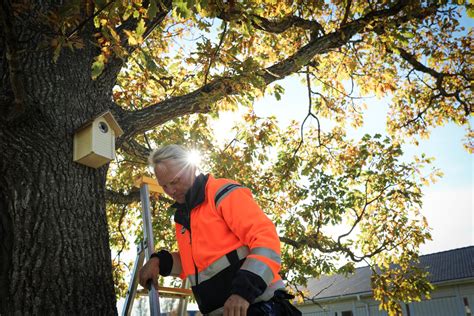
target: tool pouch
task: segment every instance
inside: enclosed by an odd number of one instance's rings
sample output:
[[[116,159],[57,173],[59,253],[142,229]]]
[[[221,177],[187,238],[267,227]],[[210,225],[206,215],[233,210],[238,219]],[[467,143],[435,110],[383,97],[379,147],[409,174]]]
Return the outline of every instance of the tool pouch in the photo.
[[[290,301],[292,299],[294,299],[294,296],[282,290],[276,290],[274,296],[272,299],[273,302],[275,302],[275,307],[277,311],[277,315],[300,316],[302,315],[302,312],[292,305]]]

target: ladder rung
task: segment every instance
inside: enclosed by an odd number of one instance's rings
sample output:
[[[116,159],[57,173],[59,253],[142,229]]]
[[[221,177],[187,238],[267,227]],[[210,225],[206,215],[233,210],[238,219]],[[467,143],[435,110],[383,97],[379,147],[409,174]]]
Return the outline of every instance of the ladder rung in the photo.
[[[192,295],[192,291],[193,290],[180,288],[166,287],[159,286],[158,291],[160,295],[160,296],[167,297],[181,297],[190,296]],[[144,296],[148,295],[148,291],[144,289],[139,289],[137,295]]]
[[[163,188],[158,184],[157,180],[154,179],[150,177],[144,176],[142,176],[136,180],[134,184],[136,187],[140,187],[144,184],[148,184],[149,190],[152,194],[153,193],[163,194],[164,192]]]

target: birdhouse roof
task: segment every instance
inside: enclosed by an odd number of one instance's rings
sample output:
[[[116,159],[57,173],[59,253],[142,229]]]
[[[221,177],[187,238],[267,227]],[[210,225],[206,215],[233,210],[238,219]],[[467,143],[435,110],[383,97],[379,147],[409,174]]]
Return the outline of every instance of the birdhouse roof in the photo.
[[[112,113],[110,111],[106,111],[104,112],[99,114],[81,126],[76,132],[85,128],[90,125],[96,120],[100,118],[103,118],[109,125],[114,131],[116,137],[120,136],[124,133],[122,129],[119,125]]]
[[[124,133],[122,129],[119,125],[110,111],[107,111],[97,116],[97,118],[102,117],[103,117],[114,131],[116,136],[117,137],[121,136]]]

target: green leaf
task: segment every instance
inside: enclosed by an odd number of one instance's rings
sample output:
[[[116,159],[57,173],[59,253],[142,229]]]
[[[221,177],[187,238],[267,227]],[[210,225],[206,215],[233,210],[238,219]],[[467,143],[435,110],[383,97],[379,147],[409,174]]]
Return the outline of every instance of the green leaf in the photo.
[[[140,21],[138,23],[136,30],[135,30],[138,36],[141,37],[144,33],[146,29],[145,27],[145,23],[143,19],[140,19]]]
[[[98,28],[100,27],[100,19],[96,16],[95,18],[94,16],[93,22],[95,27]]]
[[[53,61],[56,63],[60,55],[61,51],[64,41],[62,37],[60,37],[56,40],[58,44],[55,46],[53,56]]]
[[[105,0],[94,0],[94,4],[95,3],[97,8],[100,9],[106,6],[104,5],[107,5],[107,1]]]
[[[147,69],[151,70],[152,72],[156,72],[158,71],[158,67],[153,59],[147,52],[143,51],[143,57],[144,57]]]
[[[93,62],[92,67],[92,71],[91,75],[94,80],[99,76],[100,76],[104,69],[104,63],[101,57],[102,55],[97,59],[97,60]]]
[[[398,39],[400,42],[401,43],[404,45],[408,45],[409,44],[407,38],[401,34],[395,34],[394,37]]]
[[[186,2],[182,0],[175,0],[174,3],[176,9],[176,13],[181,17],[183,18],[187,18],[191,15],[191,11],[189,10],[187,6],[187,2]]]
[[[149,19],[153,19],[156,15],[158,10],[157,4],[157,0],[151,0],[148,8],[147,15]]]
[[[467,14],[470,18],[474,18],[474,6],[471,5],[467,7]]]
[[[407,31],[407,32],[400,33],[404,36],[403,37],[410,39],[415,37],[415,34],[412,32]]]
[[[281,94],[277,91],[276,90],[274,94],[277,101],[280,101],[281,99]]]

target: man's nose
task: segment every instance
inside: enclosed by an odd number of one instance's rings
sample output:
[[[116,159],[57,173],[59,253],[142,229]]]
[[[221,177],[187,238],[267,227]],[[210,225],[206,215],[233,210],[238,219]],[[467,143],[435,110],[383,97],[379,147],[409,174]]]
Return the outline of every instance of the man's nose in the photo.
[[[169,190],[171,196],[174,196],[176,192],[176,188],[174,187],[170,187]]]
[[[166,194],[172,197],[173,197],[174,192],[175,194],[175,189],[173,188],[166,188],[165,191]]]

